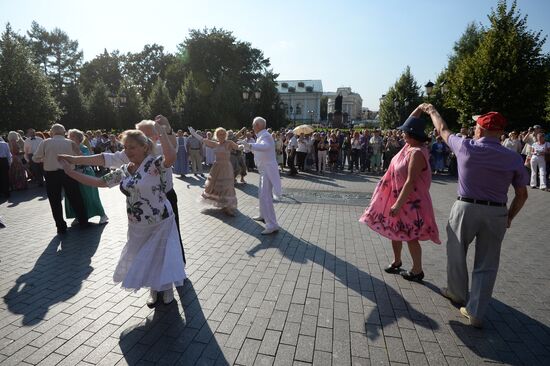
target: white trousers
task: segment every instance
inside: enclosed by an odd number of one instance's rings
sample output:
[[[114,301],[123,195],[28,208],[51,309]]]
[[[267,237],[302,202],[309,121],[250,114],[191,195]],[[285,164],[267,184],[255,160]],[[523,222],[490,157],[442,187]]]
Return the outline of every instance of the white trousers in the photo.
[[[276,217],[273,202],[273,186],[270,180],[262,174],[260,172],[259,193],[259,205],[260,215],[265,221],[267,231],[268,230],[274,229],[279,227]]]
[[[544,156],[532,156],[530,164],[531,164],[531,176],[530,187],[537,187],[537,182],[536,178],[537,174],[537,169],[538,167],[540,184],[540,189],[547,189],[546,174],[546,162]]]
[[[318,151],[318,169],[320,172],[324,172],[325,171],[326,161],[327,151],[325,150],[321,151]]]

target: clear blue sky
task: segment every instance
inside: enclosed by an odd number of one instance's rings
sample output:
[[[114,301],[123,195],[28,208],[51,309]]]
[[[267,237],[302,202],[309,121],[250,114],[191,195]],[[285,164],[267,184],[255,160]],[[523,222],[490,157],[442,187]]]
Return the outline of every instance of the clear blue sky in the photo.
[[[349,86],[361,95],[366,107],[377,111],[379,97],[393,84],[408,64],[417,81],[423,86],[429,79],[433,81],[446,64],[454,42],[459,39],[469,22],[488,24],[487,15],[496,4],[497,0],[356,0],[317,0],[281,0],[277,1],[223,0],[146,1],[98,0],[90,1],[68,0],[0,0],[0,23],[4,28],[8,21],[15,30],[25,34],[34,19],[48,30],[57,27],[65,31],[73,39],[78,40],[86,61],[90,60],[104,49],[137,52],[147,43],[162,44],[168,52],[174,52],[177,45],[185,39],[190,29],[216,26],[232,31],[237,38],[249,42],[270,58],[274,71],[280,73],[280,79],[322,79],[324,91],[335,91],[338,86]],[[523,15],[528,15],[528,27],[533,30],[541,30],[545,36],[550,33],[550,0],[518,0],[518,6]],[[544,50],[550,53],[550,41],[546,42]]]

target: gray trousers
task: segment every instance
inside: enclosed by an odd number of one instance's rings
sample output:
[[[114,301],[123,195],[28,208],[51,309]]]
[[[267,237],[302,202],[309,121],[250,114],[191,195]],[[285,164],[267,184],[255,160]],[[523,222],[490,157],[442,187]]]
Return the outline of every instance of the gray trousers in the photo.
[[[482,320],[491,299],[499,265],[501,246],[506,230],[508,213],[507,208],[481,205],[456,200],[452,208],[447,227],[447,271],[448,291],[459,300],[464,302],[469,313],[478,319]],[[469,245],[475,238],[475,255],[470,297],[468,301],[468,286],[469,278],[466,259]]]
[[[202,161],[202,156],[200,150],[193,149],[189,149],[189,158],[191,162],[192,172],[195,174],[199,173],[203,174]]]

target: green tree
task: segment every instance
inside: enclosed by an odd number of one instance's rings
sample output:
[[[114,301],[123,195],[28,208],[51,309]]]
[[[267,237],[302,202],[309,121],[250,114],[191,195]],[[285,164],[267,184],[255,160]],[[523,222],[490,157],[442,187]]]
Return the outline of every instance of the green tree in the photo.
[[[66,93],[62,96],[61,102],[61,106],[63,113],[60,122],[68,128],[73,128],[86,129],[89,127],[85,99],[80,90],[76,85],[70,85],[67,89]]]
[[[33,21],[31,25],[31,30],[27,32],[29,39],[29,44],[33,54],[33,59],[36,64],[40,66],[46,76],[48,74],[49,56],[51,53],[49,41],[49,34],[47,30],[43,27],[39,25],[36,21]]]
[[[31,29],[27,34],[29,38],[28,42],[33,52],[33,59],[36,64],[40,66],[43,71],[49,78],[52,86],[54,95],[58,101],[60,101],[68,86],[74,84],[78,78],[79,73],[83,57],[83,53],[78,48],[79,46],[78,41],[70,39],[67,33],[58,28],[54,28],[51,32],[40,26],[37,22],[33,21]]]
[[[108,96],[111,93],[107,87],[102,81],[97,81],[88,98],[89,128],[98,129],[110,130],[118,127],[117,120],[117,116],[112,103],[109,101]]]
[[[148,96],[151,92],[156,82],[159,77],[165,79],[165,70],[172,57],[165,54],[163,46],[156,44],[145,45],[143,50],[138,53],[127,53],[123,59],[123,74],[132,84],[137,86],[142,96]]]
[[[422,103],[422,99],[420,95],[420,88],[418,84],[411,73],[409,65],[403,73],[393,86],[389,89],[380,105],[380,123],[383,128],[394,128],[400,126],[409,115],[418,105]]]
[[[83,91],[86,95],[90,94],[94,88],[97,82],[101,82],[105,84],[110,93],[116,93],[120,88],[123,78],[121,70],[121,58],[118,51],[114,51],[110,53],[105,49],[103,53],[83,65],[81,69],[79,82]]]
[[[171,98],[175,99],[183,84],[187,75],[188,71],[186,64],[185,56],[181,54],[174,55],[166,55],[167,60],[166,69],[164,73],[164,78],[166,81],[166,87],[168,88]]]
[[[206,126],[203,125],[204,119],[202,115],[202,111],[207,110],[206,105],[206,98],[202,96],[202,94],[192,72],[190,72],[187,76],[181,89],[176,98],[176,111],[178,111],[180,116],[181,127],[191,126],[197,128],[203,128]]]
[[[171,119],[172,115],[172,104],[168,89],[167,89],[164,81],[159,77],[152,90],[148,100],[148,104],[151,115],[151,117],[161,114]]]
[[[547,68],[548,56],[541,51],[546,39],[541,36],[541,32],[533,32],[527,29],[527,17],[520,14],[515,0],[508,11],[506,0],[501,0],[488,16],[491,25],[483,34],[478,46],[473,53],[457,60],[455,69],[449,71],[448,77],[450,94],[446,104],[460,112],[460,122],[467,123],[473,115],[495,110],[504,114],[509,119],[511,128],[526,126],[542,118],[544,114],[545,97],[549,80]]]
[[[127,129],[134,128],[135,123],[147,118],[150,114],[148,107],[141,96],[136,87],[124,83],[121,87],[120,95],[126,95],[126,102],[119,109],[119,123],[118,127],[121,129]]]
[[[201,117],[200,122],[206,127],[212,127],[220,125],[222,117],[224,126],[238,127],[249,123],[245,120],[252,113],[263,108],[264,112],[274,104],[275,99],[267,100],[269,92],[258,101],[249,100],[243,104],[241,96],[243,90],[250,90],[251,94],[262,88],[261,81],[270,64],[261,51],[252,47],[249,43],[236,40],[232,33],[221,29],[214,28],[201,30],[191,30],[190,35],[179,47],[181,55],[186,62],[188,69],[193,75],[193,90],[198,89],[200,103],[196,106],[190,106],[194,114],[198,111]]]
[[[38,66],[33,63],[30,50],[20,35],[16,34],[8,23],[0,39],[0,112],[0,130],[7,130],[18,129],[29,127],[43,129],[56,120],[60,114],[59,108],[51,93],[51,88],[47,79]]]

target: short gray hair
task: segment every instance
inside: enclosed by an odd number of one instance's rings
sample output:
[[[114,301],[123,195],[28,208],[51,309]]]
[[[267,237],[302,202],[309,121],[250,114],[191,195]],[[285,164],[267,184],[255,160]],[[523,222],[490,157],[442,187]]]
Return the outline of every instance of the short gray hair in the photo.
[[[140,129],[140,127],[147,126],[155,127],[155,121],[149,120],[143,120],[141,121],[135,125],[136,130],[137,129]]]
[[[56,123],[51,126],[50,133],[52,135],[62,135],[64,136],[66,131],[64,126]]]
[[[81,130],[75,129],[69,129],[68,134],[68,136],[75,135],[78,139],[80,143],[82,143],[84,139],[84,134]]]
[[[266,127],[266,120],[264,118],[260,117],[255,117],[253,121],[253,126],[257,126],[262,129],[265,129]]]

